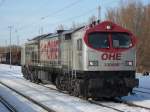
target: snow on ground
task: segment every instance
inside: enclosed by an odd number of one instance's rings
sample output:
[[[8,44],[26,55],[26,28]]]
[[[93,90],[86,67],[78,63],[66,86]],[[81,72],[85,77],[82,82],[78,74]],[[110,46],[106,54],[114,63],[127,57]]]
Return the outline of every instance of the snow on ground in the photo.
[[[19,95],[7,88],[0,84],[0,96],[6,100],[6,101],[10,103],[10,105],[11,105],[17,109],[17,111],[22,112],[48,112],[44,110],[36,105],[35,105],[26,99]],[[6,112],[4,111],[0,111],[1,112]]]
[[[0,81],[14,88],[24,94],[29,96],[33,99],[39,102],[40,102],[48,107],[55,110],[55,111],[62,112],[93,112],[91,111],[98,112],[116,112],[115,110],[109,109],[105,107],[98,106],[90,103],[88,101],[82,100],[79,98],[78,98],[65,94],[59,92],[54,90],[51,90],[47,88],[40,85],[35,84],[28,81],[24,79],[20,76],[18,71],[21,69],[13,67],[13,70],[11,69],[6,65],[0,65]],[[9,99],[7,100],[11,100],[12,103],[11,97],[8,98],[8,95],[5,95],[6,91],[4,90],[2,86],[0,86],[0,95],[1,95],[6,96],[4,97]],[[18,74],[9,74],[11,73],[6,71],[12,71],[10,70],[17,72]],[[28,108],[27,106],[26,108]],[[20,112],[22,112],[21,110]]]
[[[139,80],[140,78],[139,83],[140,83],[139,87],[149,88],[150,90],[150,76],[138,76]]]
[[[150,93],[150,76],[141,76],[143,75],[139,73],[138,72],[137,77],[139,80],[139,87],[138,88],[134,88],[134,91],[135,89],[136,94],[123,97],[122,99],[126,101],[130,102],[134,104],[139,105],[141,106],[150,108],[150,94],[143,93],[139,92],[136,91],[137,90]],[[143,89],[146,88],[148,89]]]
[[[9,112],[9,111],[1,102],[0,105],[0,112]]]
[[[22,93],[28,96],[29,96],[39,102],[40,102],[45,105],[59,112],[92,112],[94,110],[96,112],[109,112],[107,111],[114,112],[110,109],[106,109],[108,108],[98,106],[88,103],[88,102],[75,97],[55,91],[56,90],[51,90],[42,86],[34,84],[30,82],[27,83],[26,81],[22,80],[14,79],[10,79],[2,78],[0,79],[3,83],[7,84],[12,87],[16,89]]]
[[[4,75],[1,76],[7,77],[11,75],[12,77],[13,75],[15,79],[17,77],[20,78],[24,78],[21,76],[23,76],[21,72],[21,67],[19,66],[12,66],[4,64],[0,64],[0,73]],[[0,78],[1,78],[1,77],[0,76]]]
[[[14,67],[14,65],[11,69],[8,65],[0,65],[0,81],[1,81],[6,84],[29,96],[37,101],[38,101],[47,106],[59,112],[93,112],[91,111],[98,112],[105,112],[110,111],[108,112],[113,112],[113,110],[103,107],[98,106],[90,103],[84,100],[82,100],[79,98],[74,97],[69,95],[58,92],[54,90],[51,90],[40,85],[35,84],[28,81],[23,78],[22,77],[21,71],[20,67]],[[127,101],[129,101],[135,104],[136,104],[150,108],[150,95],[144,96],[146,95],[136,94],[135,95],[131,95],[121,98]],[[139,73],[137,76],[139,79],[140,83],[139,87],[143,87],[150,88],[149,81],[150,83],[150,77],[148,76],[141,76]],[[4,87],[0,86],[0,95],[4,94],[6,91],[7,90],[3,91]],[[119,107],[122,108],[125,112],[125,106]],[[137,112],[142,112],[145,110],[143,109],[142,109]],[[9,72],[12,71],[12,73]],[[1,92],[2,90],[3,92],[3,93]],[[135,109],[134,112],[136,112]],[[137,108],[136,110],[138,110]],[[111,103],[110,104],[111,106]]]
[[[19,66],[13,66],[12,64],[12,66],[4,64],[0,64],[0,69],[4,70],[11,71],[18,73],[21,73],[21,67]]]
[[[130,106],[126,105],[123,103],[117,103],[109,101],[108,102],[104,101],[105,102],[101,101],[100,102],[104,105],[108,105],[106,106],[112,107],[119,110],[121,109],[123,112],[150,112],[148,109],[146,109],[138,107]]]

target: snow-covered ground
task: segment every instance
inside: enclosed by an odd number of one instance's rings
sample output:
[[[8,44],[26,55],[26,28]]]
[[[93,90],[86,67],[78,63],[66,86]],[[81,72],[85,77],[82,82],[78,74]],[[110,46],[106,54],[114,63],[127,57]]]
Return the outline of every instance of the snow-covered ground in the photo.
[[[1,102],[0,105],[0,112],[9,112],[9,111]]]
[[[28,81],[22,78],[22,75],[20,71],[20,69],[18,66],[17,68],[13,67],[10,70],[9,66],[5,65],[0,65],[0,81],[14,88],[22,93],[27,95],[39,102],[40,102],[48,107],[49,107],[54,110],[60,112],[92,112],[93,110],[96,112],[117,112],[113,110],[105,107],[101,107],[90,103],[88,102],[72,96],[66,95],[68,94],[59,93],[58,91],[52,90],[49,89],[40,85],[35,84]],[[7,94],[4,93],[8,93],[7,92],[3,90],[3,88],[0,84],[0,95],[6,98],[15,104],[24,106],[24,104],[22,103],[14,103],[15,102],[10,96],[9,98]],[[31,110],[29,111],[31,112],[35,109],[35,108],[31,106],[30,107],[30,104],[25,107],[26,108],[28,108],[29,105]],[[12,71],[12,73],[9,72]],[[19,108],[18,106],[17,109]],[[20,112],[22,112],[21,110]]]
[[[23,97],[19,95],[7,88],[0,84],[0,96],[4,97],[2,98],[4,99],[8,102],[20,112],[48,112],[46,111],[34,104]],[[1,112],[6,112],[4,111],[0,111]]]
[[[21,72],[21,68],[18,66],[19,67],[12,66],[12,68],[9,67],[9,65],[4,65],[0,64],[0,81],[4,83],[26,95],[31,97],[31,98],[56,111],[61,112],[107,112],[111,112],[116,111],[105,107],[104,107],[89,103],[89,102],[76,97],[75,97],[65,94],[59,92],[30,82],[30,81],[25,80],[22,76]],[[30,112],[39,111],[43,112],[40,107],[37,106],[24,98],[23,98],[2,85],[0,85],[0,96],[1,96],[6,99],[20,111],[18,112]],[[150,108],[150,95],[145,95],[138,93],[137,94],[128,96],[121,98],[123,99],[142,106]],[[102,102],[102,103],[107,105],[107,104],[118,109],[122,109],[123,111],[130,112],[150,112],[150,110],[137,107],[128,107],[127,105],[108,102],[109,103]],[[143,87],[150,88],[149,81],[150,83],[150,77],[148,76],[145,77],[138,75],[138,77],[140,80],[140,86],[138,87]]]
[[[137,88],[133,88],[135,89],[133,90],[135,94],[136,92],[136,94],[123,97],[122,99],[126,101],[130,102],[134,104],[139,105],[141,106],[150,108],[150,76],[142,76],[142,73],[140,76],[138,73],[137,77],[139,80],[139,87]]]

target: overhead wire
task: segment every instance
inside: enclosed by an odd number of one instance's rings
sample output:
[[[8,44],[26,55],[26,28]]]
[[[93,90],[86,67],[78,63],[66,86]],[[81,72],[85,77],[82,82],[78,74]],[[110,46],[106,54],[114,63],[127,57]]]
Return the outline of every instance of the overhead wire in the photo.
[[[87,14],[92,10],[93,10],[92,8],[90,11],[89,9],[86,13],[72,17],[64,20],[59,21],[59,24],[61,22],[69,21],[83,16]],[[103,3],[107,4],[105,3],[109,4],[113,2],[111,1],[112,2],[109,1],[104,1]],[[54,23],[49,25],[54,25],[58,23],[58,22],[56,22]],[[118,2],[119,1],[116,1],[112,3]],[[97,8],[93,8],[95,9]]]
[[[39,21],[44,20],[49,17],[54,17],[54,15],[56,15],[71,7],[81,2],[81,0],[77,0],[75,1],[74,1],[67,5],[53,12],[52,13],[45,16],[41,17],[36,21],[25,25],[18,28],[16,29],[21,30],[22,30],[37,24],[37,21],[39,24]],[[110,2],[110,1],[106,1],[106,3],[109,2]],[[4,2],[4,0],[1,1]],[[82,1],[83,1],[84,0],[82,0]],[[112,2],[113,1],[111,1],[111,2]]]
[[[81,2],[81,0],[77,0],[69,4],[62,8],[61,8],[54,12],[45,16],[41,17],[41,20],[43,20],[51,16],[53,16],[60,13],[69,8]],[[82,1],[83,1],[84,0],[82,0]]]
[[[53,16],[56,15],[71,7],[81,2],[81,0],[77,0],[75,1],[74,1],[67,5],[55,11],[50,14],[47,15],[40,18],[38,18],[40,19],[36,21],[31,23],[32,24],[28,24],[23,26],[19,28],[17,28],[19,31],[30,27],[37,24],[37,22],[44,20],[47,18],[51,17],[55,17]],[[59,21],[59,24],[61,22],[63,22],[68,20],[72,20],[81,16],[81,18],[83,14],[81,15],[80,15],[73,17],[63,20]],[[54,23],[50,24],[53,25],[57,24],[58,22],[56,22]],[[87,13],[91,12],[89,10],[88,9]],[[3,0],[2,0],[3,2],[5,1]],[[108,2],[107,0],[106,2]],[[109,2],[110,4],[110,1]]]
[[[62,12],[67,9],[76,5],[81,2],[81,0],[78,0],[74,1],[67,5],[53,12],[52,13],[45,16],[39,18],[39,20],[38,20],[33,23],[25,25],[19,28],[19,30],[21,30],[27,27],[29,27],[35,24],[40,21],[44,20],[49,17],[52,16],[50,17],[54,17],[54,15],[56,15]],[[82,0],[82,1],[83,1],[84,0]]]
[[[36,23],[42,20],[46,20],[45,19],[51,16],[53,16],[60,13],[69,8],[76,5],[81,2],[81,0],[77,0],[75,1],[74,1],[67,5],[53,12],[52,13],[45,16],[41,17],[36,21],[22,26],[16,29],[21,30],[27,28],[35,24],[38,24]],[[2,0],[0,3],[0,7],[2,5],[5,0]],[[83,1],[84,0],[82,0],[82,1]]]
[[[19,30],[21,30],[36,24],[37,22],[47,19],[45,18],[53,17],[58,14],[71,7],[75,5],[76,5],[81,2],[81,0],[77,0],[73,2],[72,2],[69,4],[51,13],[47,15],[42,17],[37,21],[36,21],[33,23],[20,27]],[[103,2],[108,4],[109,2],[109,4],[112,3],[112,0],[111,2],[109,1],[105,1]],[[114,1],[116,2],[118,1]],[[82,1],[83,1],[84,0],[82,0]],[[114,3],[114,2],[113,2],[113,3]]]
[[[55,25],[62,22],[74,20],[74,19],[79,18],[85,15],[89,14],[90,11],[94,9],[90,9],[90,10],[87,11],[80,15],[79,15],[69,18],[59,21],[56,22],[49,25],[52,25],[50,26]],[[39,19],[43,20],[51,16],[52,17],[55,15],[63,11],[67,8],[73,7],[70,5],[68,5],[64,7],[60,9],[59,9],[53,13],[50,14],[42,17]],[[76,4],[81,0],[78,0],[73,2],[70,4],[74,4],[74,6],[76,2]],[[102,3],[108,3],[106,4],[111,3],[109,2],[111,1],[107,1]],[[115,2],[117,2],[116,0]],[[93,8],[95,9],[97,8]],[[111,2],[112,3],[112,0]],[[113,1],[113,3],[114,3],[114,2]],[[59,12],[59,11],[60,11],[60,12]]]
[[[95,10],[97,8],[93,8],[89,10],[88,10],[85,12],[79,15],[65,19],[55,23],[49,25],[51,25],[56,24],[62,22],[73,20],[77,18],[83,17],[84,16],[91,13],[88,12],[91,12]]]
[[[91,13],[88,12],[92,12],[98,10],[96,9],[98,8],[94,8],[90,9],[81,14],[80,14],[76,16],[71,17],[63,20],[58,21],[54,23],[48,24],[51,26],[53,26],[57,24],[63,23],[67,21],[72,22],[71,20],[73,20],[77,18],[83,17],[83,16],[91,14]],[[29,32],[29,34],[30,34],[30,33]]]

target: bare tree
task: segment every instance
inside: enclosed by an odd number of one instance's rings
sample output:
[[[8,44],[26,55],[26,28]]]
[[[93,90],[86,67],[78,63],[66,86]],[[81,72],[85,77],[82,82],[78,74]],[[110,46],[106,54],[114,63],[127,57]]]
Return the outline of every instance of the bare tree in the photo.
[[[137,51],[137,60],[138,70],[141,71],[148,69],[150,72],[150,61],[146,61],[150,59],[150,39],[150,20],[149,22],[150,14],[150,4],[144,6],[140,1],[132,0],[134,1],[129,1],[125,3],[120,3],[120,7],[114,10],[115,9],[108,9],[106,15],[106,19],[110,20],[119,24],[135,33],[138,38]],[[125,4],[127,5],[124,5]]]

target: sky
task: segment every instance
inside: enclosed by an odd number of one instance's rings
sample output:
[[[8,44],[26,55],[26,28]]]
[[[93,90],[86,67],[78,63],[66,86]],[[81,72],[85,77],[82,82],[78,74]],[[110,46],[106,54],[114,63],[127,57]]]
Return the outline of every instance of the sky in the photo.
[[[61,23],[65,28],[69,28],[73,23],[87,23],[89,17],[93,16],[93,15],[97,17],[98,13],[97,8],[99,6],[101,6],[101,19],[104,20],[105,16],[106,10],[110,8],[114,8],[118,7],[121,0],[0,0],[0,46],[5,46],[9,45],[10,41],[10,26],[12,27],[11,32],[12,45],[13,44],[17,44],[21,45],[27,41],[29,39],[41,34],[46,33],[54,32]],[[150,0],[138,0],[140,1],[144,4],[146,4],[150,3]],[[123,0],[126,1],[128,0]]]

